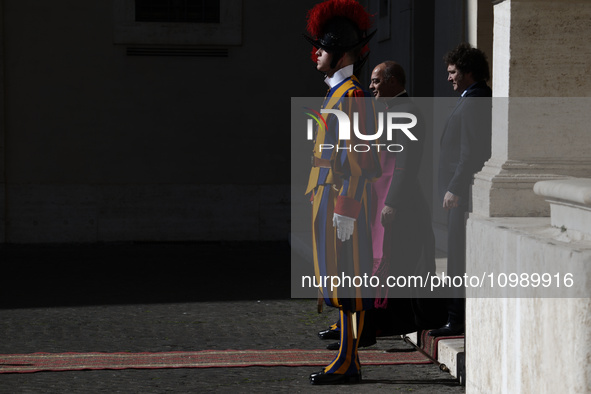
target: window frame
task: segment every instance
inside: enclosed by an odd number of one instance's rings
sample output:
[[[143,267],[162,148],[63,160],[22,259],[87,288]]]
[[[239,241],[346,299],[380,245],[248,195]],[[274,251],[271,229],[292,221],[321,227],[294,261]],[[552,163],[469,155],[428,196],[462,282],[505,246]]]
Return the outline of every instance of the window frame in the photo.
[[[114,44],[146,45],[208,45],[231,46],[242,44],[242,0],[220,0],[220,23],[157,22],[136,22],[135,17],[135,0],[114,0],[113,4],[114,20]]]

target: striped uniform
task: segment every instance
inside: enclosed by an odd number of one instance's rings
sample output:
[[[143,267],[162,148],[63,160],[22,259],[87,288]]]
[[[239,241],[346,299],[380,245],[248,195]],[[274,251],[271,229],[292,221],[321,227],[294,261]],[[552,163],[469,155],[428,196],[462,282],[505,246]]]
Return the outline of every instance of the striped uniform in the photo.
[[[322,279],[328,276],[367,277],[371,277],[373,260],[370,221],[371,182],[381,175],[379,156],[374,148],[366,152],[345,149],[357,144],[371,145],[374,141],[360,141],[351,130],[351,139],[338,141],[338,120],[334,114],[324,114],[328,128],[318,127],[314,145],[315,164],[312,168],[306,193],[312,193],[313,199],[312,230],[315,273],[319,283],[325,284]],[[367,288],[335,289],[331,292],[330,281],[322,289],[322,294],[327,305],[340,308],[341,347],[335,360],[325,369],[325,373],[356,374],[360,368],[357,353],[357,343],[350,328],[352,318],[358,319],[358,337],[360,337],[363,323],[364,310],[373,307],[373,296]],[[338,109],[349,114],[349,118],[353,124],[353,111],[359,113],[359,119],[367,119],[359,122],[359,131],[364,134],[375,135],[375,115],[372,101],[367,99],[370,95],[364,91],[356,77],[352,75],[331,88],[328,93],[323,105],[323,109]],[[333,213],[356,219],[352,236],[348,241],[342,242],[337,238],[336,229],[333,225]],[[326,145],[338,146],[344,149],[327,149]]]

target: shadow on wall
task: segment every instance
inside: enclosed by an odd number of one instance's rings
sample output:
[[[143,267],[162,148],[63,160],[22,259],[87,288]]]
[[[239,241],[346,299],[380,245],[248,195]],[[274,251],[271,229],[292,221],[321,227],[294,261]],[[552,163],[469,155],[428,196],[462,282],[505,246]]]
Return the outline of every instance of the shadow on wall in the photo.
[[[169,243],[142,243],[55,245],[5,245],[0,248],[0,259],[3,273],[0,279],[0,309],[12,308],[118,304],[276,299],[290,299],[290,257],[289,244],[285,242],[213,242]]]

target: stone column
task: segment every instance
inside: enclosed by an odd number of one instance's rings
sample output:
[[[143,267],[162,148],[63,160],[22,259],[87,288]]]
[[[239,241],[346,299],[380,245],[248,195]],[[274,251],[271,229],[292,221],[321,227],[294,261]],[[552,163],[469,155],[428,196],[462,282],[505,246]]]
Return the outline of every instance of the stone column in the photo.
[[[492,32],[493,26],[493,8],[491,0],[467,0],[466,5],[466,41],[485,52],[488,57],[490,63],[492,60],[492,54],[493,36]]]
[[[591,210],[588,197],[591,186],[588,182],[571,178],[591,178],[591,79],[591,47],[588,39],[591,35],[591,4],[588,0],[507,0],[494,2],[493,120],[492,157],[475,179],[473,190],[473,212],[468,219],[466,253],[467,274],[492,279],[497,285],[485,299],[478,288],[467,289],[466,312],[466,393],[582,393],[591,391],[591,368],[588,361],[591,357],[591,303],[588,293],[565,298],[549,294],[549,288],[526,286],[518,289],[498,286],[510,275],[551,272],[556,281],[552,285],[555,291],[565,289],[564,277],[589,290],[591,259],[591,235],[583,233]],[[555,206],[550,220],[550,202]],[[518,294],[508,295],[508,290],[517,290]]]
[[[591,2],[584,0],[566,0],[558,2],[546,0],[505,0],[494,6],[494,38],[493,119],[492,156],[483,169],[475,178],[473,193],[474,213],[486,216],[549,216],[549,207],[542,198],[533,194],[533,185],[536,181],[562,178],[566,176],[591,177],[591,156],[588,149],[591,144],[590,125],[581,119],[588,116],[589,100],[573,100],[572,97],[591,97],[591,61],[591,47],[585,37],[591,36]]]

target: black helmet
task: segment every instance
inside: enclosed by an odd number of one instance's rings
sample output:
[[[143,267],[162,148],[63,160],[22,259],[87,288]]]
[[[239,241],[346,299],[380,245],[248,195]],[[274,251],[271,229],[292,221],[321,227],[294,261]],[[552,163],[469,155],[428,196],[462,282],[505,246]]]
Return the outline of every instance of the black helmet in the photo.
[[[308,13],[308,17],[307,30],[311,36],[304,35],[307,41],[311,43],[315,48],[320,48],[334,55],[331,65],[334,68],[339,59],[346,53],[350,51],[363,48],[375,34],[375,29],[371,34],[366,34],[366,30],[371,26],[370,16],[360,4],[354,0],[328,0],[313,7]],[[365,62],[367,55],[359,60]]]

